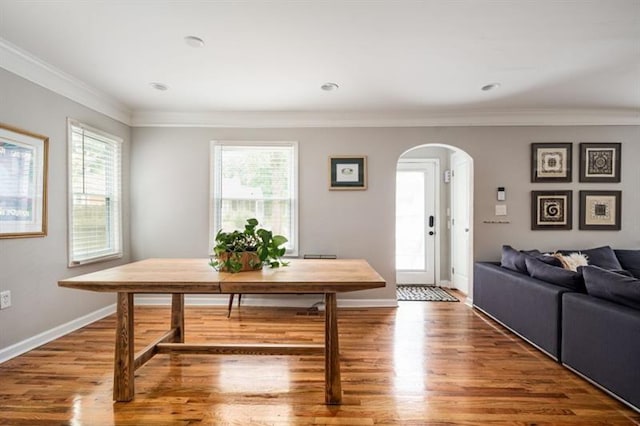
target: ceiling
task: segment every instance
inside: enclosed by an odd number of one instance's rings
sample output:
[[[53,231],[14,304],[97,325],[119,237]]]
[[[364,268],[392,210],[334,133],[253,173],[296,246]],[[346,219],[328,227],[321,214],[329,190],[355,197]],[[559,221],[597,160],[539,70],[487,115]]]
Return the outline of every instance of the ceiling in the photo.
[[[372,116],[416,116],[433,114],[527,110],[617,110],[640,116],[640,0],[529,0],[391,1],[380,0],[216,1],[74,1],[0,0],[0,36],[4,49],[25,57],[134,116],[168,113],[267,114],[290,113]],[[184,36],[198,36],[206,43],[201,49],[186,45]],[[319,88],[325,82],[336,82],[340,89],[326,93]],[[501,83],[498,89],[482,92],[481,87],[490,83]],[[151,81],[168,85],[166,92],[151,88]],[[9,70],[7,55],[2,55],[0,65]]]

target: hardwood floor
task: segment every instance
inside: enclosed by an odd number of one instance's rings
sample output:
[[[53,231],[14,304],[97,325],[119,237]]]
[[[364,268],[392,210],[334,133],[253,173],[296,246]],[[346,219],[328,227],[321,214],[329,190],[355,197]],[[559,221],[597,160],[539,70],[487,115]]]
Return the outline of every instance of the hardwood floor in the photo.
[[[322,356],[158,355],[136,372],[136,399],[127,403],[112,403],[112,386],[115,316],[109,317],[0,365],[0,424],[17,425],[61,424],[80,425],[181,425],[204,424],[229,425],[366,425],[497,424],[519,425],[606,424],[627,425],[640,424],[640,415],[564,368],[490,320],[461,303],[401,302],[399,309],[339,309],[343,402],[341,406],[324,405],[324,364]],[[243,342],[323,344],[324,315],[308,315],[296,309],[241,307],[227,320],[225,307],[186,307],[186,342]],[[136,349],[141,349],[169,327],[170,308],[136,307]]]

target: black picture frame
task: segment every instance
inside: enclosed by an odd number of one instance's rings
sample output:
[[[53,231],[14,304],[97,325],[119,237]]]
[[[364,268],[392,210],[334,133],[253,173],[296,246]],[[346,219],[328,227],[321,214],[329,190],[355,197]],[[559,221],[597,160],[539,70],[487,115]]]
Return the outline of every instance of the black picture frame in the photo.
[[[367,156],[331,156],[329,159],[329,175],[330,177],[329,190],[367,190]]]
[[[622,192],[618,190],[614,191],[604,190],[600,191],[594,190],[581,190],[579,194],[580,202],[580,209],[579,230],[602,230],[617,231],[621,230],[621,200]]]
[[[596,182],[617,183],[621,181],[621,143],[580,143],[580,154],[579,177],[579,182]]]
[[[558,191],[531,191],[531,230],[572,230],[572,190],[560,190]]]
[[[564,183],[572,181],[572,143],[531,143],[531,182],[562,182]]]

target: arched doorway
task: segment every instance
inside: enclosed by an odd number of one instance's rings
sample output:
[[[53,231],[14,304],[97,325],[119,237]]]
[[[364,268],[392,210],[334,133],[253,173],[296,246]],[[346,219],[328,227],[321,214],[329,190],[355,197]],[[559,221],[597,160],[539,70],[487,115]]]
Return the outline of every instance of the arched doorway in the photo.
[[[456,289],[468,296],[468,302],[471,302],[473,251],[473,160],[467,153],[454,146],[439,144],[427,144],[408,149],[398,159],[396,179],[396,284],[433,285]]]

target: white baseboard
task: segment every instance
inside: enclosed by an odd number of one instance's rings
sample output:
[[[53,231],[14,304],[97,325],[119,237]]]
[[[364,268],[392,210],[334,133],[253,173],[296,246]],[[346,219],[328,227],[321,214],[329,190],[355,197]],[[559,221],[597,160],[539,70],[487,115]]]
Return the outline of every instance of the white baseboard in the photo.
[[[0,350],[0,363],[2,363],[27,352],[85,326],[116,312],[116,305],[113,304],[46,331]]]
[[[308,308],[317,303],[323,301],[323,297],[319,295],[302,295],[285,298],[281,297],[269,297],[258,295],[243,295],[242,300],[242,304],[246,306],[280,307]],[[349,308],[395,307],[397,307],[397,299],[338,299],[338,307]],[[187,295],[185,298],[185,305],[192,306],[227,306],[228,302],[228,295],[212,296],[204,296],[200,297]],[[171,296],[152,296],[140,295],[135,297],[135,304],[139,306],[169,306],[171,302]]]

